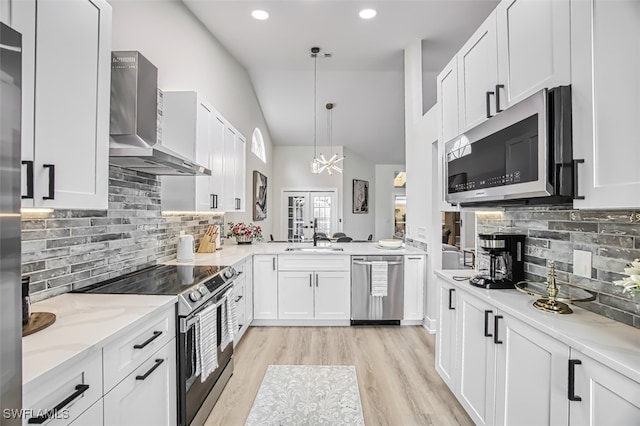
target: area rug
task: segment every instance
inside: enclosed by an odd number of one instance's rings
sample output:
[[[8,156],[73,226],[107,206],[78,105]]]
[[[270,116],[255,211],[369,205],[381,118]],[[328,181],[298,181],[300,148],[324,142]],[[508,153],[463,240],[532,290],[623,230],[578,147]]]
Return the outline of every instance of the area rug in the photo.
[[[296,425],[364,425],[361,402],[358,387],[355,366],[278,365],[269,365],[245,425],[249,426]]]

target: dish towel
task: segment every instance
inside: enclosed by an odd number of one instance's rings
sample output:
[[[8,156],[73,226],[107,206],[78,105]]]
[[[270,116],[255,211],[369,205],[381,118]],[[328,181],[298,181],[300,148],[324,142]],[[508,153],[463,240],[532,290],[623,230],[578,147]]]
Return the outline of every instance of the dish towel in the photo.
[[[221,346],[221,350],[224,350],[229,343],[235,340],[236,333],[238,329],[237,315],[236,308],[236,304],[233,299],[232,290],[230,290],[225,294],[226,302],[222,305],[223,309],[222,331]]]
[[[388,263],[385,261],[371,261],[371,296],[376,297],[386,297],[388,294]]]
[[[196,324],[197,329],[196,332],[196,374],[200,373],[201,382],[205,382],[208,376],[218,367],[217,350],[217,307],[214,305],[208,307],[201,312],[197,314],[198,320]]]

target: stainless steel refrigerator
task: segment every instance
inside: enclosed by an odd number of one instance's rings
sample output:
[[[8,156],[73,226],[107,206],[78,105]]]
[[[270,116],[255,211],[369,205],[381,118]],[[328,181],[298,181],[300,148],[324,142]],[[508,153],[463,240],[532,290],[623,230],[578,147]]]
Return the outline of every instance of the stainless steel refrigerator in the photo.
[[[0,377],[0,424],[5,425],[21,424],[11,410],[20,410],[22,399],[21,329],[22,321],[21,294],[21,224],[20,220],[21,162],[21,34],[0,22]]]

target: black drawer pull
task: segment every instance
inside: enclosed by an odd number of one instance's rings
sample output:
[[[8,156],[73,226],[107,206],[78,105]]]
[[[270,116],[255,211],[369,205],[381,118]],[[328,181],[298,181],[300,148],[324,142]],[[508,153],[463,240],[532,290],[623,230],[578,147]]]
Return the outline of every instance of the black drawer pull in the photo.
[[[44,415],[39,415],[41,416],[31,418],[28,420],[28,424],[42,424],[50,418],[54,416],[59,412],[66,406],[79,397],[85,392],[89,389],[89,385],[84,384],[80,384],[75,387],[76,391],[61,402],[52,409],[47,411]]]
[[[244,296],[238,296],[234,301],[234,303],[236,303],[240,301],[243,297]]]
[[[143,375],[137,375],[135,379],[138,380],[144,380],[158,368],[164,361],[164,359],[156,359],[154,365]]]
[[[22,161],[21,164],[27,166],[26,171],[26,188],[27,194],[20,197],[23,199],[34,199],[34,161]]]
[[[583,200],[586,198],[583,196],[579,195],[579,189],[578,168],[578,164],[582,164],[586,161],[583,159],[574,159],[573,162],[573,199],[578,200]]]
[[[583,363],[579,360],[575,360],[571,359],[569,360],[568,375],[568,399],[571,401],[582,401],[582,397],[575,395],[575,365],[580,365]]]
[[[488,328],[489,328],[488,320],[489,315],[493,313],[493,311],[491,310],[485,310],[484,313],[484,336],[486,337],[490,337],[494,336],[490,333],[489,332]]]
[[[502,84],[498,84],[495,86],[496,106],[496,113],[504,112],[502,111],[504,110],[500,108],[500,89],[504,89],[504,85]]]
[[[494,318],[494,343],[497,344],[503,344],[503,341],[499,340],[498,333],[499,320],[503,318],[504,317],[500,315],[496,315]]]
[[[491,113],[490,102],[491,96],[495,95],[494,94],[494,92],[489,91],[487,92],[486,93],[486,118],[490,118],[492,117]]]
[[[452,305],[452,295],[455,291],[455,289],[450,287],[449,292],[448,309],[451,310],[455,310],[455,309]]]
[[[51,164],[43,164],[43,167],[48,169],[49,171],[48,196],[43,196],[44,201],[45,200],[54,200],[55,198],[55,165]]]
[[[154,335],[141,344],[135,344],[133,348],[136,349],[142,349],[148,345],[154,340],[161,336],[163,332],[159,331],[154,331],[153,334]]]

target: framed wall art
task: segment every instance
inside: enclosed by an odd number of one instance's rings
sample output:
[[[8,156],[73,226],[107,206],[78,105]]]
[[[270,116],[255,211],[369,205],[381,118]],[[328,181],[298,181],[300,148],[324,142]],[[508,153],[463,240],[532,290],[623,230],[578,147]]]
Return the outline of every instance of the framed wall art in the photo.
[[[352,200],[352,213],[369,213],[369,182],[364,180],[353,179]]]
[[[267,217],[267,177],[258,171],[254,170],[253,173],[253,220],[256,221],[265,220]]]

